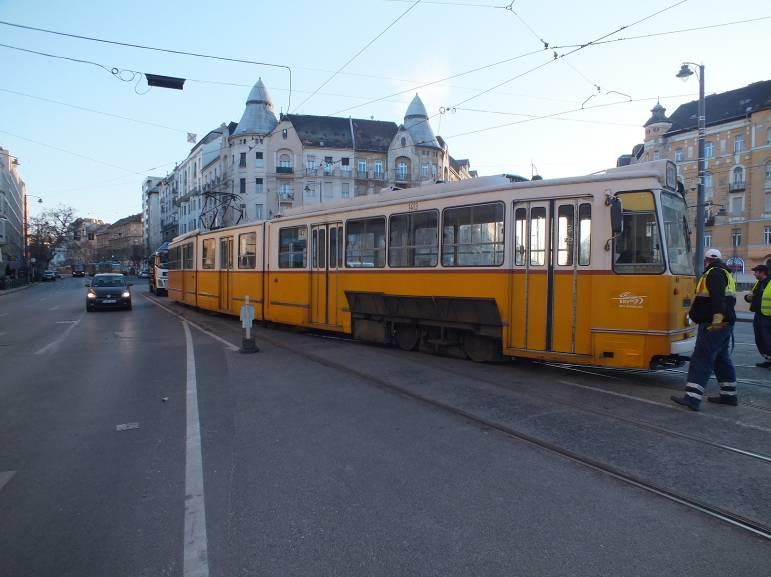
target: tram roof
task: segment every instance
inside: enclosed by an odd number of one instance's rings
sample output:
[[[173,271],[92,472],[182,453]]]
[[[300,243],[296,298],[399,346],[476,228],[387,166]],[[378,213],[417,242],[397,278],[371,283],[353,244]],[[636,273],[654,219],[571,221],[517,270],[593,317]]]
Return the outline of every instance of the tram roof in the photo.
[[[667,159],[608,169],[599,173],[580,176],[549,179],[516,181],[514,176],[503,174],[451,182],[445,182],[404,189],[383,189],[374,195],[361,196],[348,200],[339,200],[288,209],[280,215],[276,215],[273,219],[291,218],[322,213],[332,209],[359,209],[371,206],[403,202],[413,200],[423,200],[467,194],[476,194],[505,189],[528,189],[568,185],[646,178],[654,178],[663,183],[665,180]]]

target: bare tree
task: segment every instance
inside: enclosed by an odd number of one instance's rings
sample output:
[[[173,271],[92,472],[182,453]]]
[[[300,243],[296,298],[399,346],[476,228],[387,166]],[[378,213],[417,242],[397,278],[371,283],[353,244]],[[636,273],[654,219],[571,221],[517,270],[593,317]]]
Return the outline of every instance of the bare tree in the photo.
[[[36,262],[33,267],[39,272],[47,268],[54,255],[55,249],[65,244],[76,220],[74,208],[65,206],[61,206],[46,211],[29,219],[29,248],[31,257],[35,258]]]

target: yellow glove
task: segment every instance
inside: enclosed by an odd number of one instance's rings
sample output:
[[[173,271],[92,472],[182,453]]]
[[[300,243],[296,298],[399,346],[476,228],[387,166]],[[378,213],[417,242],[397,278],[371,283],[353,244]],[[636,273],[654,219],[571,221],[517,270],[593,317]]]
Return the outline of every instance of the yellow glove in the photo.
[[[707,330],[711,332],[713,331],[722,330],[728,327],[730,323],[724,322],[724,314],[717,313],[713,315],[712,322],[708,328],[707,326]]]

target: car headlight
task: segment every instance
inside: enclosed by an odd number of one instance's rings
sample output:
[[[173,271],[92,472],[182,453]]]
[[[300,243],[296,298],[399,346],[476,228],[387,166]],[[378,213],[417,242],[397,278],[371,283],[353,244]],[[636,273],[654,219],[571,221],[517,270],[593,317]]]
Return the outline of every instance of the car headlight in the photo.
[[[123,297],[121,298],[129,298],[131,296],[129,291],[124,291],[121,296]]]
[[[91,299],[95,299],[97,294],[89,292],[87,295],[87,298]]]

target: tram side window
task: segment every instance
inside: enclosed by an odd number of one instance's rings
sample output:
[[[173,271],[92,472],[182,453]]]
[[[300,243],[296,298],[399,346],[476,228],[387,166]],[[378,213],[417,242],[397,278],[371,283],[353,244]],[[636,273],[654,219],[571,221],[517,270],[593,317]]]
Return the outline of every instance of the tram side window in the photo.
[[[504,256],[504,203],[491,203],[480,205],[445,209],[443,215],[442,265],[447,267],[462,266],[499,266],[503,264]]]
[[[188,270],[194,269],[193,247],[193,243],[191,242],[182,246],[182,268]]]
[[[174,247],[169,249],[168,258],[168,270],[180,270],[179,251],[179,247]]]
[[[256,235],[255,231],[250,233],[240,234],[238,244],[238,269],[253,269],[256,265]]]
[[[545,265],[546,251],[546,207],[532,207],[530,215],[530,266],[541,266]]]
[[[613,240],[613,264],[615,272],[623,274],[652,274],[665,272],[659,230],[655,208],[654,198],[651,192],[631,192],[617,194],[621,201],[623,213],[623,232]]]
[[[346,267],[353,268],[383,268],[385,264],[385,217],[376,217],[372,218],[346,221]]]
[[[572,266],[574,259],[574,205],[559,205],[557,213],[557,264],[561,266]]]
[[[279,268],[306,268],[307,264],[307,229],[305,226],[284,228],[279,230]]]
[[[516,266],[524,266],[526,257],[527,245],[527,208],[517,208],[515,211],[514,227],[515,239],[515,250],[514,261]]]
[[[583,203],[579,205],[579,235],[578,264],[581,266],[589,266],[591,259],[591,204],[587,203]]]
[[[202,269],[215,269],[215,261],[216,239],[204,239],[202,243],[202,252],[201,263]]]
[[[438,262],[438,210],[392,215],[389,220],[389,267],[435,267]]]

